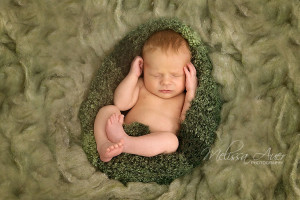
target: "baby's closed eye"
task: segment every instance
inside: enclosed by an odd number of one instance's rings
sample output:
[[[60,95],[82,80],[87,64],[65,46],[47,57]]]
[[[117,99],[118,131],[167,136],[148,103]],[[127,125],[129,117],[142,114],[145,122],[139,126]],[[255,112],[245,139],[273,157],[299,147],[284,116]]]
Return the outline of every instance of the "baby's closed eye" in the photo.
[[[180,77],[184,76],[184,74],[170,74],[174,77]]]
[[[150,75],[156,78],[162,77],[161,76],[161,74],[152,74]]]

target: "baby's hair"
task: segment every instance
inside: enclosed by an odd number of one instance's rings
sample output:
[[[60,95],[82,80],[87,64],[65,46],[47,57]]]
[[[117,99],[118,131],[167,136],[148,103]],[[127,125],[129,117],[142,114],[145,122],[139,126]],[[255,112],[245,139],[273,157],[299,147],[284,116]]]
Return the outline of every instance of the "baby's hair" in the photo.
[[[146,52],[150,52],[155,50],[160,48],[163,52],[167,52],[169,50],[170,50],[174,52],[178,52],[181,47],[186,47],[188,50],[190,55],[190,49],[187,41],[178,33],[172,30],[164,30],[162,31],[158,31],[151,35],[145,43],[142,50],[142,56],[144,56]]]

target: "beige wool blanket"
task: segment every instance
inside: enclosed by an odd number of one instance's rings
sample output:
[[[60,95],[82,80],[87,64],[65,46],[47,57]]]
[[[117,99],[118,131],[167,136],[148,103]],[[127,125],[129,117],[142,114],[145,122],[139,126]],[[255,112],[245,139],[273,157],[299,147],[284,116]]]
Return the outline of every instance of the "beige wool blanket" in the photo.
[[[292,200],[300,199],[300,13],[300,4],[299,0],[174,0],[88,0],[84,1],[66,0],[41,1],[29,0],[0,0],[0,199],[173,199],[230,199],[261,199]],[[87,159],[81,145],[81,128],[78,116],[78,110],[87,93],[91,81],[102,61],[125,35],[137,26],[158,17],[176,17],[196,30],[209,49],[209,55],[213,65],[213,77],[221,86],[221,95],[225,102],[222,108],[220,125],[217,131],[217,138],[204,165],[196,168],[190,173],[173,181],[170,185],[133,182],[124,185],[117,181],[108,179],[106,175],[95,169]]]

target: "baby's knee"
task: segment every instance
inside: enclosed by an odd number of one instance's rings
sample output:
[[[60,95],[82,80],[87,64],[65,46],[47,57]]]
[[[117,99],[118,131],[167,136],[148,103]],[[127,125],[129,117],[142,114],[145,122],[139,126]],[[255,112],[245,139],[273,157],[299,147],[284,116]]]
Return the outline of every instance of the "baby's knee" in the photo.
[[[177,149],[179,145],[179,143],[178,139],[176,135],[172,133],[169,133],[168,136],[168,138],[166,146],[166,153],[172,153],[176,152]]]

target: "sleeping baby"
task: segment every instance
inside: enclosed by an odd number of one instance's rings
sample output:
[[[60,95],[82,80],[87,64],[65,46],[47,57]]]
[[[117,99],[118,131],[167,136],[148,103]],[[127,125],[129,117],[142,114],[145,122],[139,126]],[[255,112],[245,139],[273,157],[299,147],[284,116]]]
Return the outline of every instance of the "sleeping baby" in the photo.
[[[197,85],[196,69],[191,62],[191,54],[188,43],[181,35],[171,30],[165,30],[154,33],[146,42],[143,47],[142,53],[142,57],[137,56],[132,62],[130,70],[127,76],[123,79],[114,92],[114,105],[109,105],[101,108],[96,117],[94,125],[94,131],[97,148],[100,158],[104,162],[108,162],[114,157],[122,153],[126,153],[149,157],[161,154],[168,154],[176,151],[178,147],[177,133],[180,127],[180,123],[185,119],[185,115],[190,106],[191,102],[195,96]],[[127,135],[123,129],[123,123],[128,124],[133,122],[139,122],[149,126],[150,133],[145,135],[136,137]],[[122,115],[120,111],[126,111],[129,110],[126,116]]]

